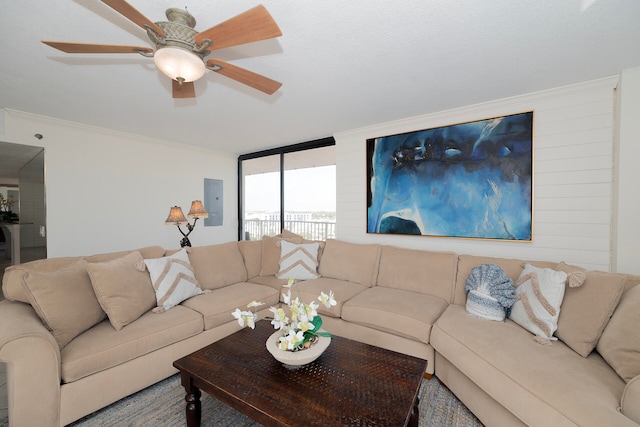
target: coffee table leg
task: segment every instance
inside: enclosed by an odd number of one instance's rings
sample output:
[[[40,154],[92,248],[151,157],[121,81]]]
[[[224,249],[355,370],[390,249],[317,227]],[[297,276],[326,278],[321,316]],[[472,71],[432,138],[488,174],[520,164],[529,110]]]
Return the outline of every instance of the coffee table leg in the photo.
[[[419,399],[420,398],[416,397],[409,421],[407,425],[409,427],[418,427],[419,423]]]
[[[191,378],[188,374],[182,373],[182,384],[186,391],[185,402],[186,400],[186,406],[185,410],[186,414],[187,427],[200,427],[201,421],[201,400],[200,402],[201,393],[200,389],[193,385]]]

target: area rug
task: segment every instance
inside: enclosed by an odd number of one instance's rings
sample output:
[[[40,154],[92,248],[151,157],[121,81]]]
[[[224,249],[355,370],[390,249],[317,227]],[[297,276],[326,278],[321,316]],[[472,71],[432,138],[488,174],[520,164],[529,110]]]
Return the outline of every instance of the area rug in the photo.
[[[69,425],[69,427],[96,427],[127,426],[131,427],[156,426],[185,426],[184,399],[184,390],[180,384],[180,378],[178,374],[171,377],[85,417],[78,421]],[[482,427],[482,424],[454,395],[434,377],[430,380],[423,380],[419,394],[420,400],[420,412],[419,427]],[[259,424],[203,392],[202,399],[202,427],[259,427]]]

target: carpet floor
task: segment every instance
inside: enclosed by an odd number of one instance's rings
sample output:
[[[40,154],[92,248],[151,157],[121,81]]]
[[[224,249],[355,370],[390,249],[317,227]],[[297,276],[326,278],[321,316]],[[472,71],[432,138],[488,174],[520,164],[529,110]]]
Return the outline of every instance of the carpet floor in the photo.
[[[184,401],[184,390],[181,386],[179,375],[177,374],[171,377],[70,424],[68,427],[96,427],[127,426],[133,427],[160,426],[185,426]],[[430,380],[423,380],[420,391],[420,414],[419,427],[482,427],[482,424],[454,395],[434,377]],[[203,392],[202,400],[202,427],[257,427],[261,425]]]
[[[68,427],[175,427],[186,425],[184,410],[184,390],[180,384],[180,378],[177,374],[139,392],[120,400],[67,426]],[[419,394],[420,401],[419,410],[420,414],[419,427],[484,427],[477,419],[454,395],[434,377],[430,380],[423,380]],[[202,427],[259,427],[259,424],[203,392],[202,399]],[[0,427],[9,426],[6,413],[0,413]]]

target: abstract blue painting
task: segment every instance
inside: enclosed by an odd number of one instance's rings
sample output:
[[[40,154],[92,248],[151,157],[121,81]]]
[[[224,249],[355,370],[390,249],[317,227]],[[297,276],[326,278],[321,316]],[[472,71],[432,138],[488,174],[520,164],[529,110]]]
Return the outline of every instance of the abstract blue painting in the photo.
[[[367,140],[367,182],[368,186],[367,231],[373,233],[532,241],[533,111],[511,115],[375,138]]]

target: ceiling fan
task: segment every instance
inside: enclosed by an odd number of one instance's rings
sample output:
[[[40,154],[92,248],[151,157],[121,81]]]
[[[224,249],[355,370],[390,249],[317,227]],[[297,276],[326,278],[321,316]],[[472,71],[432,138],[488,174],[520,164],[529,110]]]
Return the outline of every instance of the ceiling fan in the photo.
[[[281,83],[261,75],[218,59],[205,59],[212,51],[233,46],[281,36],[282,32],[264,6],[260,5],[201,32],[194,30],[196,19],[185,10],[171,8],[166,10],[167,22],[152,22],[125,0],[100,0],[104,3],[146,31],[155,48],[124,45],[92,44],[51,41],[42,40],[42,42],[54,48],[67,53],[138,53],[146,57],[153,57],[156,64],[163,73],[172,79],[173,98],[195,98],[195,91],[193,82],[203,76],[207,69],[213,71],[268,94],[272,94],[280,88]]]

